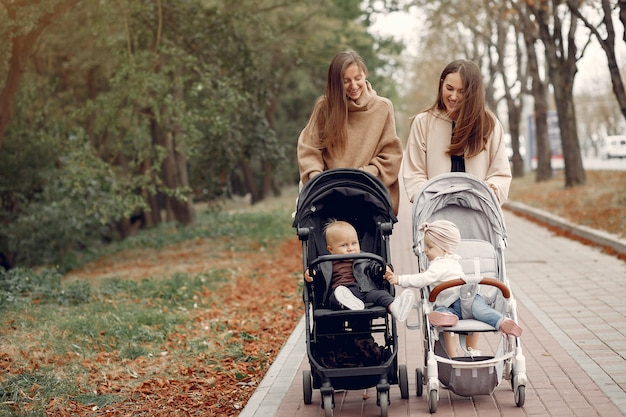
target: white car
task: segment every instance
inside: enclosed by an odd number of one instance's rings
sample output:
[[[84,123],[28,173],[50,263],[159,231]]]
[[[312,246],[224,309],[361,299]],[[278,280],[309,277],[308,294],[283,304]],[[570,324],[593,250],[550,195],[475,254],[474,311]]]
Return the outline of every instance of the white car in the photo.
[[[626,158],[626,135],[615,135],[613,136],[608,136],[605,138],[604,145],[602,151],[602,159],[621,158]]]

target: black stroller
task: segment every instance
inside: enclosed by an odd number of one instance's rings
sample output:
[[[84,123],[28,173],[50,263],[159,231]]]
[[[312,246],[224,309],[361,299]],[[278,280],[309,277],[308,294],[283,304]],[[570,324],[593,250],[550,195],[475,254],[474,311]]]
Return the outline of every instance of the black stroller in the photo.
[[[398,366],[396,321],[388,314],[385,308],[366,304],[365,310],[333,310],[328,307],[329,280],[316,270],[322,262],[344,259],[372,259],[384,271],[385,265],[390,263],[389,237],[397,219],[393,212],[388,191],[384,184],[374,176],[363,171],[352,169],[336,169],[323,172],[309,181],[300,192],[293,224],[302,243],[303,264],[314,277],[313,283],[305,283],[303,294],[305,313],[307,352],[311,369],[303,371],[303,392],[305,405],[312,403],[312,390],[320,388],[321,404],[326,416],[333,416],[335,389],[352,390],[376,387],[378,404],[383,417],[387,416],[390,401],[389,392],[391,384],[398,384],[403,398],[408,398],[408,375],[406,365]],[[329,219],[343,220],[352,224],[358,232],[362,252],[358,254],[329,255],[322,229]],[[383,278],[375,284],[394,295],[394,288]]]

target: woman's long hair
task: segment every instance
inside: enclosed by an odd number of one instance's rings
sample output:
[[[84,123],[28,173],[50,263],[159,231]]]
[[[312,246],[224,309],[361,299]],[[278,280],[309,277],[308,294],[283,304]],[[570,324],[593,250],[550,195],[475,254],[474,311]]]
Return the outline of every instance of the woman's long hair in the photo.
[[[367,76],[367,68],[363,59],[358,53],[352,50],[346,50],[335,55],[331,61],[328,69],[327,82],[324,95],[317,99],[313,112],[312,119],[317,125],[317,129],[319,136],[320,146],[328,151],[332,155],[337,155],[344,152],[347,140],[348,99],[344,90],[344,84],[343,79],[345,70],[350,66],[356,64]]]
[[[448,74],[459,73],[464,86],[463,99],[460,105],[460,110],[456,120],[451,143],[447,154],[454,155],[463,155],[467,158],[474,157],[486,148],[487,143],[494,129],[495,123],[495,115],[487,109],[485,102],[485,93],[482,76],[479,67],[471,61],[462,59],[450,62],[443,70],[440,79],[437,100],[430,110],[436,109],[447,112],[442,93],[444,80]]]

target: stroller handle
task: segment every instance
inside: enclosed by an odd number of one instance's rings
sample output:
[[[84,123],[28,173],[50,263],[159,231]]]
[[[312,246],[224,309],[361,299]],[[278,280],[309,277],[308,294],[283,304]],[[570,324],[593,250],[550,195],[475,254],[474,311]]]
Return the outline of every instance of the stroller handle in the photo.
[[[449,288],[466,284],[466,282],[462,279],[458,278],[458,279],[449,280],[442,283],[433,288],[429,296],[429,302],[434,302],[439,294],[443,291]],[[502,293],[503,297],[507,299],[510,298],[510,291],[508,287],[503,283],[497,280],[498,279],[483,277],[479,284],[493,286],[498,288]]]

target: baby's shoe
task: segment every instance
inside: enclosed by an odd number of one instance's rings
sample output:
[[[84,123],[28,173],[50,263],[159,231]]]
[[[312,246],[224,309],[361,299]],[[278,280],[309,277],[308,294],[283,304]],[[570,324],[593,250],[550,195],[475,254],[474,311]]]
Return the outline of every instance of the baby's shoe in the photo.
[[[511,335],[516,337],[520,337],[522,333],[522,330],[520,326],[512,320],[508,318],[504,318],[506,319],[503,319],[500,325],[500,331],[508,335]]]
[[[457,324],[459,319],[455,314],[444,312],[434,311],[429,314],[429,319],[431,324],[435,326],[442,327],[449,327],[453,326]]]
[[[390,311],[394,318],[399,321],[402,322],[406,320],[409,314],[415,303],[415,293],[411,290],[405,290],[400,296],[394,300],[390,306]]]
[[[480,350],[472,348],[473,347],[468,347],[466,351],[465,352],[465,356],[468,357],[475,358],[473,357],[478,357],[482,355],[482,353]]]
[[[350,310],[364,310],[365,306],[362,300],[357,297],[346,287],[340,285],[334,290],[337,301],[341,304],[346,308]]]

